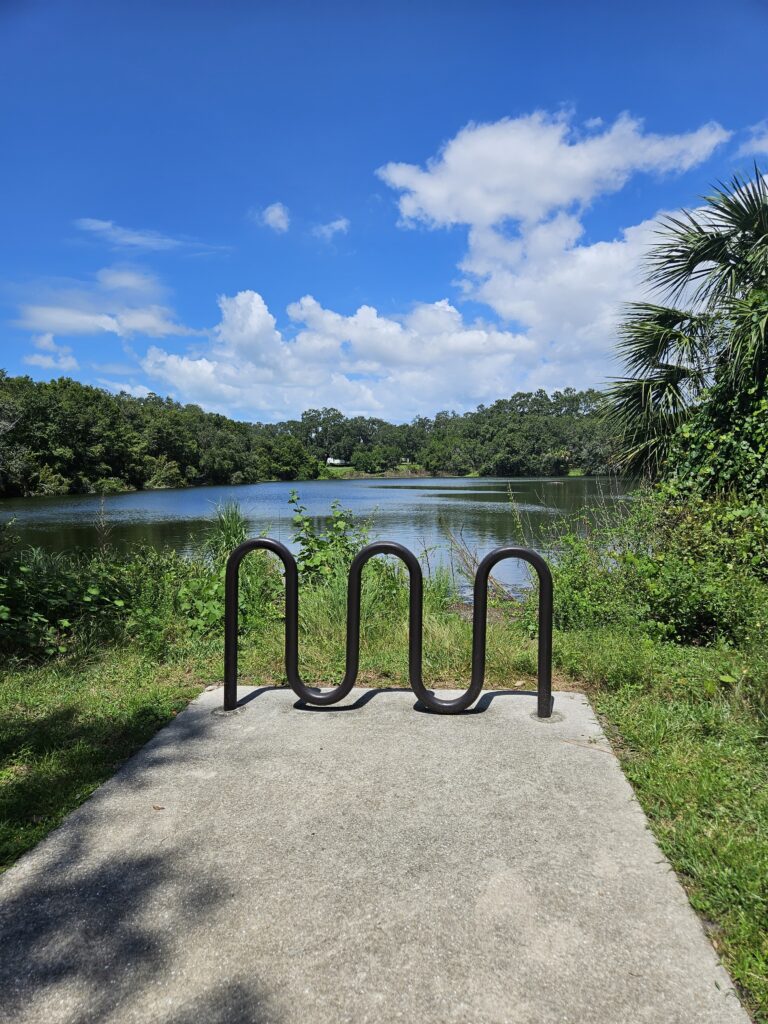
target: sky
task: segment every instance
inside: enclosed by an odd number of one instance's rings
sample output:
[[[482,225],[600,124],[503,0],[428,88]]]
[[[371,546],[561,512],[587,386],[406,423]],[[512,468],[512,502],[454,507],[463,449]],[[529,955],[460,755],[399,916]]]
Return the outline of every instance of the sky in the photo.
[[[461,412],[521,390],[600,386],[622,371],[613,354],[623,303],[647,298],[641,262],[664,214],[696,206],[714,183],[768,164],[768,1],[656,3],[411,0],[312,3],[301,0],[114,0],[0,0],[0,367],[41,380],[62,376],[140,396],[152,391],[242,420],[276,421],[326,406],[400,422],[448,408]]]

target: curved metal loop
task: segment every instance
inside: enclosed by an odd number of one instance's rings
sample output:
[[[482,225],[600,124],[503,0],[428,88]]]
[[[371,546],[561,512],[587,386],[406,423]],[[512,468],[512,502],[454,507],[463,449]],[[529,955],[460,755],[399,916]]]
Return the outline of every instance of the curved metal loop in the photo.
[[[449,714],[461,713],[469,708],[478,698],[484,685],[486,656],[488,580],[491,571],[496,564],[504,559],[515,558],[525,560],[536,569],[540,583],[538,635],[538,703],[537,712],[539,717],[549,717],[552,711],[551,678],[552,578],[549,568],[541,555],[529,549],[514,547],[501,547],[495,549],[485,556],[478,566],[473,589],[473,627],[471,680],[469,688],[459,697],[451,700],[439,698],[425,687],[422,680],[420,663],[418,679],[411,678],[411,686],[421,703],[436,713]]]
[[[290,686],[302,701],[318,705],[330,705],[342,700],[353,688],[357,677],[359,644],[351,644],[352,635],[349,626],[351,588],[348,588],[348,618],[345,673],[341,684],[325,692],[307,686],[300,677],[298,666],[298,567],[290,550],[280,542],[265,538],[256,538],[239,545],[229,557],[226,568],[225,587],[225,654],[224,709],[233,710],[237,704],[238,595],[239,567],[244,557],[252,551],[261,549],[270,551],[278,555],[285,569],[285,638],[284,659],[286,675]],[[359,610],[359,593],[356,604]]]
[[[538,649],[538,716],[545,718],[552,714],[551,675],[553,588],[551,574],[545,559],[535,551],[518,547],[500,547],[489,553],[479,564],[474,584],[472,663],[470,687],[453,701],[439,698],[424,685],[422,674],[423,627],[422,623],[423,577],[418,559],[410,550],[395,542],[381,541],[366,545],[354,559],[348,576],[346,651],[345,673],[341,684],[326,692],[305,686],[298,671],[298,571],[295,559],[287,547],[278,541],[259,538],[244,542],[234,550],[227,562],[225,588],[225,657],[224,708],[232,711],[237,705],[237,654],[239,565],[252,550],[265,549],[277,554],[285,567],[285,666],[288,683],[303,702],[318,705],[331,705],[341,700],[354,688],[359,668],[361,581],[362,569],[369,559],[379,554],[393,554],[404,562],[409,572],[409,682],[418,700],[428,709],[441,714],[454,714],[464,712],[476,701],[484,685],[486,651],[488,578],[492,569],[498,562],[510,558],[522,559],[534,566],[539,580]]]
[[[486,613],[488,578],[493,567],[502,560],[514,558],[526,561],[535,569],[539,580],[537,682],[537,715],[541,718],[550,718],[553,708],[552,687],[551,683],[552,669],[553,589],[553,582],[551,572],[545,559],[536,551],[522,547],[507,546],[493,549],[480,563],[476,576],[474,590],[473,641],[473,678],[476,666],[482,684],[485,667],[487,617]],[[482,613],[480,609],[479,591],[482,587]]]

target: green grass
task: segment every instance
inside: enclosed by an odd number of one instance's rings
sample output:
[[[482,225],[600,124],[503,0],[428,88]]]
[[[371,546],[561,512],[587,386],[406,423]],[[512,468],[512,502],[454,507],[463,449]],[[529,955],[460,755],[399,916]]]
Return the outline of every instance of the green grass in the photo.
[[[204,685],[188,666],[159,665],[130,650],[112,649],[98,659],[83,663],[57,661],[45,666],[5,673],[0,679],[0,868],[4,868],[41,839],[111,774],[121,762],[133,753],[193,698]]]
[[[556,633],[555,662],[559,685],[571,679],[588,690],[663,850],[679,874],[714,943],[758,1022],[768,1023],[768,725],[751,700],[756,688],[764,687],[768,671],[763,653],[678,646],[641,637],[631,630],[607,627]],[[4,867],[36,843],[208,683],[221,679],[222,650],[219,637],[189,645],[171,657],[153,659],[135,651],[116,647],[84,660],[61,660],[5,673],[0,680],[0,861]],[[361,681],[367,685],[407,685],[406,631],[407,603],[402,595],[372,578],[364,585]],[[343,587],[333,583],[303,592],[301,666],[307,681],[337,682],[343,672]],[[428,592],[425,620],[425,678],[432,684],[449,685],[469,679],[470,624],[450,608],[447,588]],[[514,622],[499,615],[489,628],[488,686],[531,685],[535,669],[535,645]],[[250,683],[282,682],[282,625],[278,619],[243,638],[240,677]]]
[[[664,692],[647,694],[627,686],[615,693],[595,695],[595,707],[615,729],[615,741],[622,765],[651,823],[659,844],[674,866],[687,891],[693,907],[701,914],[711,940],[744,994],[758,1021],[768,1020],[768,776],[765,726],[727,700],[702,700],[691,697],[672,699]]]
[[[659,842],[679,876],[714,945],[740,989],[744,1001],[760,1024],[768,1023],[768,723],[761,698],[768,688],[768,653],[761,648],[747,652],[726,648],[689,647],[642,638],[633,631],[606,627],[601,630],[564,632],[555,636],[554,659],[560,671],[583,681]]]

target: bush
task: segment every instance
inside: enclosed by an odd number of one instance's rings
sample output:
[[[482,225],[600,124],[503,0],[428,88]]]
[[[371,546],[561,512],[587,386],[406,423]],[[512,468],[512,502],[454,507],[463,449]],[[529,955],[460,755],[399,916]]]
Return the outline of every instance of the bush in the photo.
[[[768,632],[768,586],[766,582],[766,509],[754,503],[741,507],[734,500],[718,502],[699,499],[681,504],[677,496],[666,493],[643,494],[617,523],[604,520],[598,527],[584,517],[558,522],[549,540],[555,589],[555,626],[566,631],[620,625],[653,638],[691,644],[750,644],[762,641]],[[535,627],[535,599],[525,598],[523,619],[532,631]]]
[[[138,638],[151,651],[160,651],[171,638],[198,631],[223,619],[223,558],[216,558],[209,550],[187,559],[175,552],[140,546],[124,553],[105,544],[94,552],[51,553],[35,548],[20,548],[6,525],[0,546],[0,652],[18,659],[37,659],[126,637]],[[242,589],[246,597],[253,597],[254,568],[250,567],[245,578],[252,583]]]
[[[69,493],[72,485],[70,480],[46,464],[41,466],[34,484],[34,494],[41,496],[63,495]]]
[[[118,494],[133,490],[125,481],[117,477],[108,477],[94,481],[92,486],[94,493],[104,496]]]
[[[301,502],[298,492],[294,490],[290,492],[289,503],[293,509],[294,540],[300,547],[297,563],[302,578],[311,581],[338,575],[346,576],[352,561],[359,550],[369,542],[370,522],[357,523],[351,510],[341,508],[339,500],[332,501],[330,515],[327,520],[324,531],[319,530]]]
[[[37,657],[67,652],[76,632],[104,637],[117,633],[126,616],[126,593],[111,565],[102,556],[64,555],[31,548],[7,553],[0,564],[0,652],[18,657]]]

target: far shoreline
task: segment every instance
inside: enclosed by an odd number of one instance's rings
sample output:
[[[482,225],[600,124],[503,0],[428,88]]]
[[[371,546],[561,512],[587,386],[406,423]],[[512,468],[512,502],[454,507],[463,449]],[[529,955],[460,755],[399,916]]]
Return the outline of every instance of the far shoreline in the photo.
[[[0,495],[0,509],[4,502],[51,498],[78,497],[89,497],[108,498],[131,494],[171,491],[187,491],[206,488],[255,486],[272,483],[301,484],[321,482],[382,479],[386,480],[429,479],[439,480],[466,479],[507,479],[511,481],[533,478],[529,476],[490,477],[474,472],[466,474],[451,474],[431,473],[421,468],[411,471],[392,470],[373,473],[358,471],[351,467],[325,467],[325,471],[317,476],[287,480],[276,477],[235,483],[193,483],[183,486],[128,488],[101,491],[97,489],[89,491],[38,493],[22,495]],[[583,470],[573,469],[567,473],[545,478],[552,480],[587,477],[608,476],[612,474],[587,474]]]

